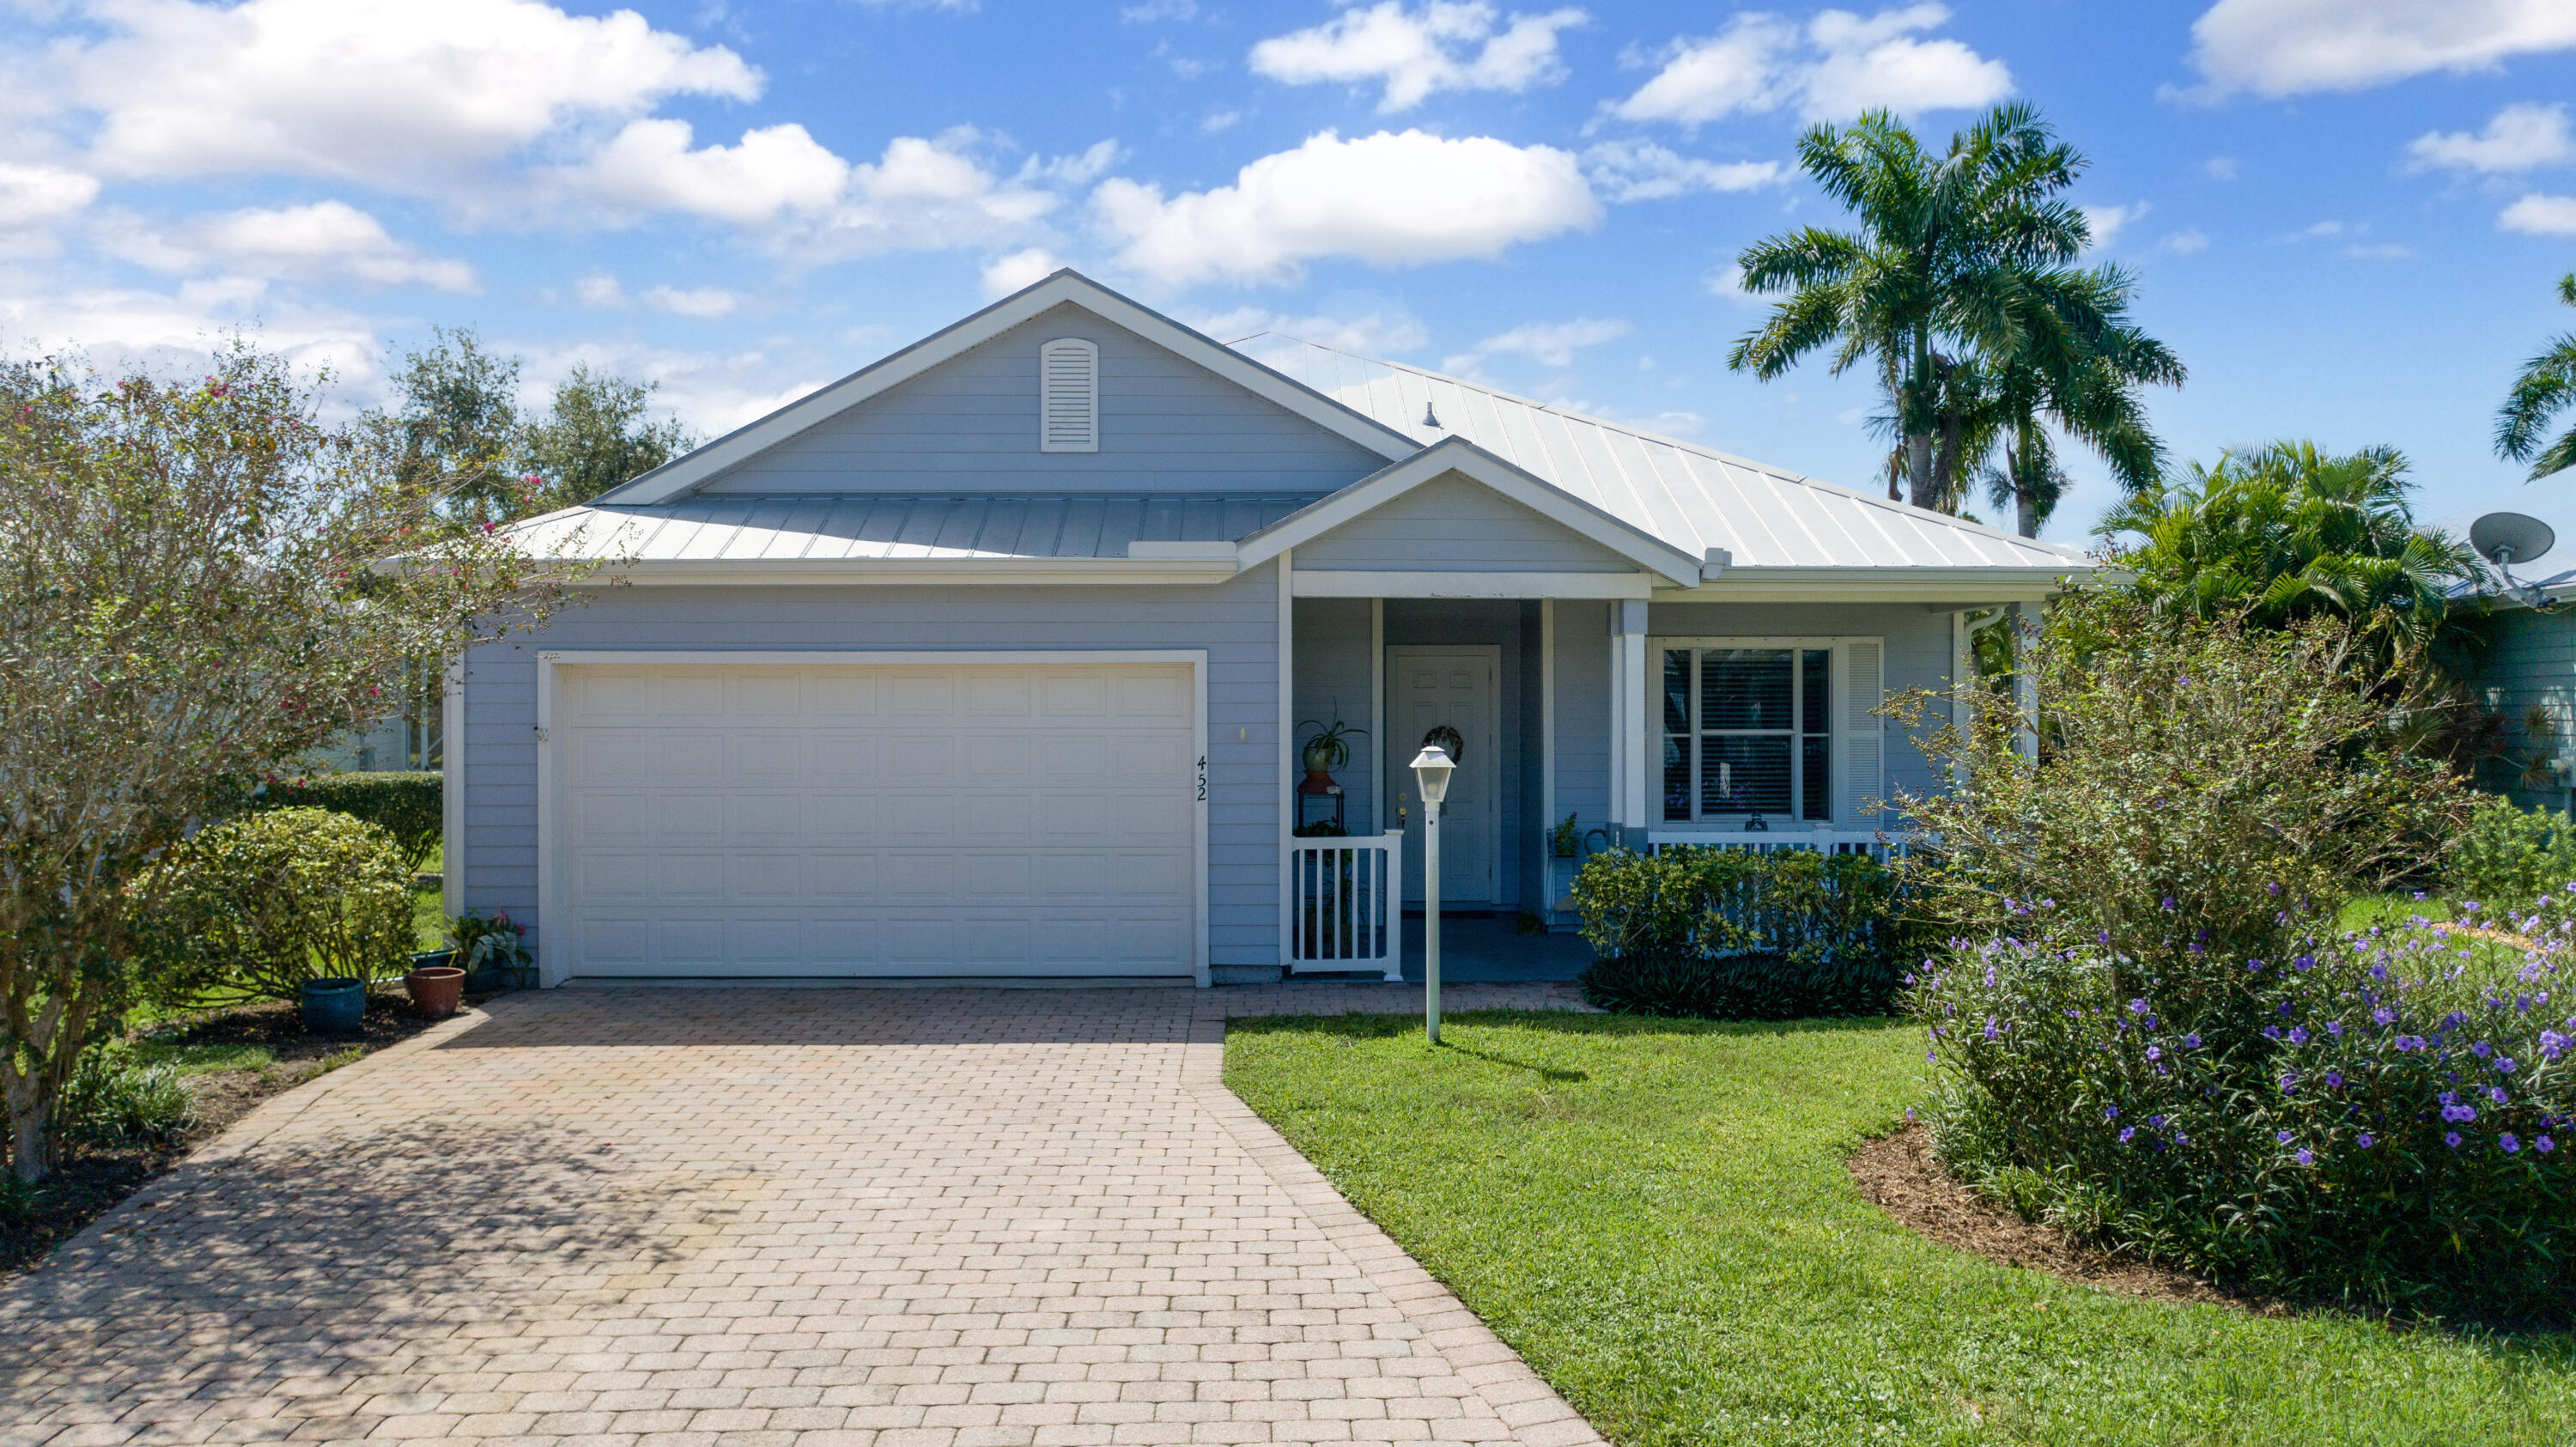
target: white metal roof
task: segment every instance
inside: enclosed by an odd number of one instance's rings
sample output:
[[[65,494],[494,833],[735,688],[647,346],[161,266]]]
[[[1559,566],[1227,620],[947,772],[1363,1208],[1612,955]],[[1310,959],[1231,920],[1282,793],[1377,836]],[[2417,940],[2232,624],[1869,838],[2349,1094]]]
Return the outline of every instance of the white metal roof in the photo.
[[[1316,494],[959,494],[939,495],[851,493],[757,497],[698,497],[652,505],[597,504],[558,511],[517,525],[513,532],[534,553],[619,557],[638,562],[934,560],[1053,558],[1128,558],[1131,542],[1232,542],[1316,501]]]
[[[1279,333],[1262,333],[1230,344],[1313,389],[1427,445],[1452,436],[1465,438],[1583,500],[1694,555],[1722,547],[1736,568],[2026,568],[2081,572],[2092,565],[2079,551],[2018,536],[1413,367],[1367,358]],[[1441,425],[1425,426],[1426,410]]]

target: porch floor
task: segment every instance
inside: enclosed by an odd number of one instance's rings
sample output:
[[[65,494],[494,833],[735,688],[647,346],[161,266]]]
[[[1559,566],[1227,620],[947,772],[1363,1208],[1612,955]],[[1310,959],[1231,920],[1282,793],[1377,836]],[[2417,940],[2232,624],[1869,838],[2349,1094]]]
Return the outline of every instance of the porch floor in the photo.
[[[1498,913],[1489,917],[1449,915],[1443,916],[1443,983],[1571,981],[1595,958],[1592,949],[1577,934],[1565,933],[1521,936],[1513,915]],[[1416,982],[1423,980],[1424,918],[1410,911],[1403,919],[1404,939],[1402,955],[1405,980]],[[1300,972],[1290,977],[1292,982],[1335,979],[1331,973]],[[1374,970],[1363,977],[1379,978]]]

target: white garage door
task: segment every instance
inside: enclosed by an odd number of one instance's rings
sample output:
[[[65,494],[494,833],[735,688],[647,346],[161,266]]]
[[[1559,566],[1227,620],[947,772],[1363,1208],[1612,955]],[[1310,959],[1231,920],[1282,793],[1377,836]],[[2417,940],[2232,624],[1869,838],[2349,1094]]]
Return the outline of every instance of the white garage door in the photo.
[[[552,729],[557,791],[549,861],[553,974],[576,977],[1044,975],[1189,975],[1196,954],[1194,694],[1188,665],[1024,664],[849,666],[564,664],[557,669]]]

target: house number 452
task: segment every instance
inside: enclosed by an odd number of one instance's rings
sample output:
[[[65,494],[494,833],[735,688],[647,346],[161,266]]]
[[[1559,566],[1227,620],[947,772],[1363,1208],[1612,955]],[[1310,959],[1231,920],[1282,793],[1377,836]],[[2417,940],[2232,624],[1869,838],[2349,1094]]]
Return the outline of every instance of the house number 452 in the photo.
[[[1208,797],[1208,776],[1206,755],[1201,755],[1196,762],[1197,775],[1196,798],[1203,803]]]

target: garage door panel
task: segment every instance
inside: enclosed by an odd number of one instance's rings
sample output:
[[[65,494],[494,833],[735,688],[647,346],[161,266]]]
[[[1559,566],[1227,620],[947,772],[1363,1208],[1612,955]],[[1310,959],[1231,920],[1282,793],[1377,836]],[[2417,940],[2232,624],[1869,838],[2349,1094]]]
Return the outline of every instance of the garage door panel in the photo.
[[[1195,956],[1194,696],[1186,668],[1052,665],[568,667],[558,686],[561,838],[551,846],[567,878],[559,940],[574,975],[1187,974]]]

